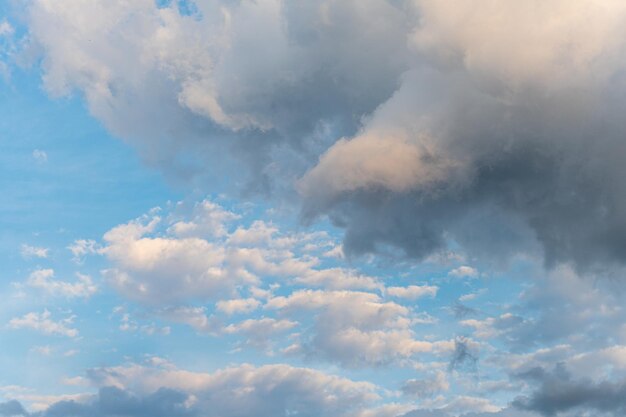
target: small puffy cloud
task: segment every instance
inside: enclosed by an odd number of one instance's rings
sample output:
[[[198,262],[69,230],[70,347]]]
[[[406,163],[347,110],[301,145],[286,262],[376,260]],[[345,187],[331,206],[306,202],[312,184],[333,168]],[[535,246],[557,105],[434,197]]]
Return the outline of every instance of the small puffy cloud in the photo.
[[[76,240],[70,245],[66,248],[73,254],[73,260],[78,263],[82,262],[82,259],[85,255],[98,253],[99,245],[93,240],[81,239]]]
[[[14,33],[14,29],[12,25],[5,19],[3,19],[0,23],[0,37],[12,35]]]
[[[175,214],[172,215],[171,224],[168,229],[169,234],[179,237],[208,237],[212,236],[219,237],[223,236],[227,234],[227,224],[232,221],[240,218],[240,216],[223,208],[219,205],[209,200],[205,200],[194,205],[191,214],[186,215],[184,218],[180,218]],[[178,206],[184,206],[180,202]]]
[[[269,343],[279,334],[287,332],[291,330],[299,324],[295,321],[284,319],[262,318],[260,319],[249,319],[239,323],[226,326],[221,331],[227,334],[244,334],[247,338],[247,343],[251,345],[263,348],[268,347]]]
[[[377,278],[358,273],[357,271],[336,267],[316,270],[312,269],[295,278],[294,282],[305,286],[314,287],[320,287],[334,290],[354,289],[371,290],[380,289],[384,288]]]
[[[454,415],[471,412],[478,413],[484,413],[488,415],[491,413],[496,413],[502,410],[502,408],[492,403],[489,399],[462,395],[456,397],[442,409]]]
[[[465,294],[459,297],[459,301],[463,302],[473,300],[480,296],[481,295],[486,292],[486,289],[481,289],[481,290],[471,293]]]
[[[184,324],[190,326],[200,333],[211,334],[219,334],[221,324],[215,317],[207,315],[206,308],[202,307],[190,307],[180,306],[178,307],[170,307],[158,310],[156,314],[163,319],[176,323]]]
[[[31,351],[39,354],[43,356],[50,356],[52,352],[52,348],[48,345],[44,345],[46,346],[36,346],[32,348],[31,347]]]
[[[386,292],[389,296],[399,298],[403,298],[413,300],[423,297],[427,296],[431,297],[435,297],[437,293],[439,288],[436,286],[423,285],[423,286],[412,285],[405,287],[387,287]]]
[[[42,164],[48,161],[48,156],[46,152],[42,150],[36,149],[32,151],[32,156],[36,162]]]
[[[27,259],[32,258],[47,258],[49,254],[49,250],[48,248],[32,246],[26,244],[22,244],[20,250],[21,256]]]
[[[216,305],[217,310],[229,315],[245,313],[249,313],[257,309],[261,304],[259,301],[253,298],[248,298],[246,299],[242,299],[222,300],[217,302]]]
[[[452,270],[448,273],[448,277],[449,276],[457,278],[475,278],[479,276],[479,274],[478,270],[472,267],[463,265],[456,268]]]
[[[32,272],[27,279],[26,284],[31,287],[44,291],[51,295],[62,296],[68,298],[87,298],[98,292],[98,287],[93,282],[91,277],[83,274],[77,273],[77,280],[74,282],[67,282],[54,279],[55,274],[53,269],[39,269]]]
[[[123,313],[120,320],[119,330],[126,332],[139,332],[143,334],[151,336],[154,335],[170,335],[171,329],[169,326],[161,327],[153,323],[145,324],[141,324],[133,320],[128,313]]]
[[[51,317],[51,313],[47,310],[45,310],[41,313],[31,312],[21,317],[12,318],[8,324],[9,328],[16,329],[30,329],[49,335],[58,335],[73,338],[77,337],[79,333],[77,329],[70,327],[74,320],[74,316],[71,316],[65,319],[58,321],[54,321]]]

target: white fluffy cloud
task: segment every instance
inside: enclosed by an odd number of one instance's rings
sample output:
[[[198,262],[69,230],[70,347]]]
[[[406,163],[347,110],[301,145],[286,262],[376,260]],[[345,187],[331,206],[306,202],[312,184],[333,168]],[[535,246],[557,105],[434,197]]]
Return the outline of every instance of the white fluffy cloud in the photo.
[[[229,315],[241,313],[249,313],[257,309],[261,304],[257,299],[253,298],[246,298],[248,299],[243,299],[221,300],[216,303],[216,308],[220,311],[225,313]]]
[[[49,254],[49,250],[48,248],[33,246],[25,244],[21,244],[20,253],[22,257],[27,258],[47,258]]]
[[[423,297],[427,296],[431,297],[435,297],[438,291],[438,287],[436,286],[425,285],[421,286],[415,285],[410,285],[406,287],[390,287],[386,288],[386,292],[389,296],[399,298],[404,298],[414,300]]]
[[[61,296],[69,298],[87,298],[98,292],[98,287],[93,282],[90,276],[78,273],[76,282],[72,282],[62,281],[54,279],[55,274],[53,269],[37,269],[30,274],[26,282],[28,286],[47,292],[48,294]]]
[[[42,313],[32,312],[28,313],[21,317],[17,317],[13,318],[9,321],[8,326],[13,329],[21,329],[23,328],[35,330],[48,335],[59,335],[73,338],[78,336],[79,333],[77,329],[70,327],[74,320],[74,315],[58,321],[54,321],[51,314],[48,310],[44,310]]]
[[[217,300],[216,309],[226,314],[249,313],[261,306],[259,285],[289,284],[295,286],[340,290],[357,290],[384,291],[384,283],[379,279],[342,266],[320,266],[327,247],[334,244],[325,233],[284,233],[271,223],[255,220],[247,227],[241,224],[235,228],[229,222],[242,217],[213,202],[206,200],[187,209],[183,203],[161,216],[157,209],[140,218],[112,229],[103,236],[104,243],[91,242],[87,244],[77,243],[72,247],[79,257],[85,252],[85,247],[106,257],[112,265],[104,271],[105,280],[122,295],[149,305],[179,304],[196,300]],[[411,286],[407,288],[395,287],[390,289],[389,295],[407,298],[416,298],[422,295],[436,295],[436,286]],[[242,290],[251,293],[248,298],[241,297]]]
[[[314,327],[309,334],[305,334],[301,341],[286,350],[291,353],[297,352],[305,355],[333,361],[349,367],[374,366],[387,364],[409,358],[418,353],[432,352],[438,349],[438,343],[417,340],[411,328],[413,324],[411,312],[408,308],[392,302],[385,302],[377,294],[354,291],[335,291],[299,290],[286,297],[282,296],[274,297],[267,302],[266,308],[278,310],[285,314],[296,315],[299,311],[316,314]]]

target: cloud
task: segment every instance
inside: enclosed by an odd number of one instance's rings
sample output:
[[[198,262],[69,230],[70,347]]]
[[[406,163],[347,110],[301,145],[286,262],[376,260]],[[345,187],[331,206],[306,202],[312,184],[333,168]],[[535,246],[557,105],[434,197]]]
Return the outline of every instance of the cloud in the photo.
[[[346,253],[375,252],[390,244],[403,249],[407,255],[422,258],[445,247],[451,239],[474,253],[495,261],[518,251],[532,251],[535,239],[541,244],[548,264],[573,261],[580,269],[610,261],[622,262],[623,212],[622,166],[614,155],[624,155],[623,142],[618,139],[626,127],[613,109],[624,86],[615,77],[624,67],[622,26],[618,23],[625,12],[623,5],[613,4],[609,10],[589,1],[582,6],[560,1],[539,9],[534,2],[506,2],[457,5],[453,2],[417,2],[421,18],[409,38],[418,57],[416,67],[404,74],[399,89],[369,117],[357,135],[337,141],[321,157],[318,164],[303,177],[298,188],[305,200],[305,215],[329,214],[336,224],[346,227]],[[582,33],[574,30],[583,21],[595,22]],[[611,129],[604,128],[608,119],[613,120]]]
[[[33,150],[32,155],[35,161],[40,164],[46,163],[48,160],[48,156],[46,152],[38,149],[34,149],[36,150]]]
[[[247,343],[258,348],[266,348],[270,347],[271,343],[279,334],[287,332],[295,328],[298,324],[297,322],[285,319],[262,318],[258,319],[248,319],[236,324],[231,324],[223,328],[221,332],[228,334],[244,334],[247,338]]]
[[[411,313],[409,309],[393,302],[384,302],[377,294],[354,291],[338,291],[298,290],[286,297],[278,296],[267,301],[266,308],[277,311],[282,314],[295,315],[299,312],[312,312],[316,314],[313,329],[306,334],[300,345],[293,346],[291,350],[315,358],[320,358],[336,362],[346,367],[381,366],[409,358],[418,353],[434,352],[437,348],[437,343],[416,340],[411,329],[412,323]]]
[[[66,248],[73,254],[73,260],[77,263],[81,263],[85,255],[94,254],[98,253],[99,247],[97,243],[93,240],[81,239],[76,240],[70,245]]]
[[[336,268],[328,268],[320,270],[310,270],[299,276],[294,281],[297,283],[309,287],[320,287],[339,290],[344,289],[362,289],[367,290],[382,289],[383,285],[376,278],[361,274],[353,270],[348,270],[344,268],[334,267]]]
[[[404,298],[414,300],[423,297],[427,296],[431,297],[435,297],[437,293],[439,288],[435,286],[424,285],[424,286],[411,285],[406,287],[386,287],[386,293],[390,296],[398,298]]]
[[[581,349],[598,346],[598,340],[605,340],[603,335],[615,335],[624,319],[621,297],[608,281],[601,280],[593,281],[587,276],[579,274],[571,267],[560,266],[547,273],[539,270],[535,273],[533,282],[524,289],[512,305],[503,306],[500,313],[483,317],[486,313],[473,310],[466,312],[466,307],[457,303],[456,308],[460,318],[465,318],[460,324],[473,329],[476,338],[499,340],[515,351],[552,344],[567,344],[574,345]],[[466,318],[470,312],[478,317]]]
[[[261,303],[257,300],[253,298],[246,298],[248,299],[243,299],[221,300],[216,303],[216,309],[229,315],[235,314],[249,313],[255,310],[259,307]]]
[[[450,271],[448,275],[452,277],[461,278],[474,278],[478,276],[479,275],[478,271],[474,268],[469,266],[460,266]]]
[[[257,367],[245,364],[208,373],[192,372],[179,369],[167,362],[155,359],[151,365],[130,364],[126,366],[93,369],[88,372],[88,380],[99,388],[99,393],[86,401],[63,401],[52,405],[41,413],[41,417],[74,415],[81,416],[108,416],[117,415],[140,416],[246,416],[252,414],[259,416],[288,416],[294,413],[305,416],[347,417],[364,409],[379,399],[378,388],[370,383],[357,382],[305,368],[296,368],[285,365],[269,365]]]
[[[182,12],[174,1],[160,6],[153,2],[70,2],[59,8],[37,0],[27,5],[28,41],[40,51],[43,85],[52,96],[80,92],[92,113],[116,135],[133,144],[145,160],[182,180],[205,184],[206,175],[219,178],[234,176],[245,191],[269,193],[273,190],[292,191],[294,182],[302,198],[304,219],[328,216],[345,231],[345,255],[384,251],[390,245],[419,260],[446,249],[452,241],[490,261],[505,262],[515,253],[542,251],[548,265],[572,261],[580,270],[624,259],[625,212],[622,156],[626,150],[622,139],[626,126],[618,110],[623,105],[624,31],[622,23],[626,10],[618,1],[603,6],[592,0],[577,4],[561,0],[545,5],[535,2],[433,2],[320,1],[305,5],[279,2],[195,2],[194,13]],[[251,182],[240,181],[243,170],[250,173]]]
[[[166,305],[199,300],[214,299],[222,296],[237,297],[237,288],[257,286],[262,277],[269,275],[288,278],[305,277],[322,273],[312,269],[318,262],[317,258],[304,254],[294,253],[294,249],[300,244],[309,240],[312,236],[293,234],[282,234],[274,227],[258,220],[248,228],[241,226],[233,231],[228,229],[226,223],[239,216],[212,202],[206,201],[201,204],[201,215],[196,212],[190,219],[174,210],[164,219],[152,212],[134,221],[113,228],[104,235],[104,243],[98,251],[112,263],[112,267],[105,270],[104,275],[108,283],[125,297],[149,305]],[[182,233],[181,224],[185,225]]]
[[[31,312],[21,317],[12,318],[8,324],[9,328],[16,329],[20,329],[25,328],[35,330],[48,335],[59,335],[74,338],[78,336],[78,330],[68,326],[74,321],[74,315],[60,321],[55,321],[51,319],[51,313],[47,310],[45,310],[41,313]]]
[[[171,322],[185,324],[190,326],[200,333],[218,335],[221,329],[221,323],[213,316],[208,316],[206,308],[202,307],[194,307],[180,306],[178,307],[168,307],[157,310],[155,314],[160,317]]]
[[[445,373],[441,371],[437,371],[431,379],[412,379],[405,381],[401,389],[405,395],[413,396],[419,398],[425,398],[432,397],[443,391],[447,391],[450,386]]]
[[[572,410],[589,411],[593,410],[611,415],[623,414],[626,409],[626,381],[605,381],[595,382],[588,379],[574,380],[562,364],[557,364],[552,372],[541,368],[535,368],[527,372],[524,376],[529,379],[534,380],[538,383],[536,390],[528,397],[519,397],[513,402],[514,406],[524,410],[536,411],[545,416],[552,416]]]
[[[315,233],[286,232],[269,222],[254,220],[246,226],[247,219],[209,200],[205,200],[190,207],[184,203],[177,203],[167,210],[155,209],[139,218],[111,229],[104,235],[102,244],[92,241],[78,241],[71,248],[79,257],[88,251],[105,256],[111,265],[103,271],[104,279],[120,294],[129,299],[154,307],[188,304],[198,301],[218,299],[216,309],[227,314],[248,313],[262,305],[254,292],[264,285],[280,279],[282,285],[333,290],[370,290],[385,291],[383,283],[378,279],[342,265],[327,265],[321,261],[326,247],[334,244],[327,234]],[[387,291],[391,296],[412,299],[427,295],[435,296],[437,288],[433,286],[390,287]],[[236,228],[230,222],[239,218],[239,224]],[[246,290],[250,295],[247,299],[241,296]]]
[[[272,0],[257,3],[195,2],[197,13],[184,13],[173,2],[160,6],[153,2],[72,2],[61,8],[52,8],[47,2],[38,0],[29,4],[27,12],[29,39],[41,52],[44,87],[51,95],[66,95],[76,90],[84,95],[91,112],[116,134],[135,144],[146,160],[182,177],[194,176],[205,171],[209,160],[216,166],[225,167],[223,155],[233,151],[257,177],[257,188],[268,187],[276,166],[272,158],[274,153],[289,155],[292,162],[281,163],[279,169],[290,176],[302,170],[300,163],[307,163],[300,152],[315,153],[324,143],[327,131],[354,131],[359,116],[369,113],[395,89],[396,78],[406,66],[406,24],[411,8],[376,2],[332,2],[308,5],[286,4]],[[76,23],[98,20],[97,28]],[[370,65],[371,58],[376,56],[377,65]],[[370,28],[366,34],[361,29],[365,24]],[[237,176],[239,168],[230,171]],[[370,50],[365,57],[361,51]]]
[[[24,409],[20,403],[14,400],[6,402],[0,403],[0,415],[4,417],[23,416],[27,416],[28,414]]]
[[[54,279],[54,270],[50,269],[37,269],[30,274],[26,282],[28,286],[35,288],[56,296],[62,296],[68,298],[88,298],[97,292],[98,288],[93,282],[90,276],[77,273],[77,281],[73,283]]]
[[[49,249],[47,248],[32,246],[26,244],[22,244],[20,249],[20,253],[22,257],[27,259],[35,257],[38,258],[47,258],[49,254]]]

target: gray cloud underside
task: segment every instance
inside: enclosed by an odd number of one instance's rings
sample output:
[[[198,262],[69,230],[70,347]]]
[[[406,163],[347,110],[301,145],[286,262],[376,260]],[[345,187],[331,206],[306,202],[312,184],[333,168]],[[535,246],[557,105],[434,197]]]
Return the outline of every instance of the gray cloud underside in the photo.
[[[254,180],[238,188],[262,193],[291,189],[296,182],[307,219],[326,214],[346,230],[346,253],[381,251],[388,245],[402,249],[408,256],[422,258],[456,240],[477,254],[497,258],[540,246],[548,263],[573,262],[581,269],[626,258],[625,141],[626,125],[620,110],[624,104],[624,6],[618,2],[602,6],[590,0],[577,4],[560,0],[540,7],[538,2],[481,2],[457,6],[455,2],[395,1],[238,2],[196,1],[197,14],[181,14],[175,5],[158,8],[153,1],[70,3],[57,7],[35,0],[28,5],[29,45],[41,54],[44,86],[53,95],[81,92],[93,114],[115,133],[136,146],[144,158],[178,177],[203,181],[242,171],[242,162]]]
[[[545,416],[554,416],[571,410],[579,412],[583,411],[594,412],[598,415],[622,415],[626,410],[626,381],[593,381],[589,379],[574,379],[562,364],[557,364],[553,370],[549,371],[542,368],[533,368],[520,376],[529,379],[538,384],[537,388],[530,396],[517,398],[512,404],[518,408],[525,410],[536,411]]]

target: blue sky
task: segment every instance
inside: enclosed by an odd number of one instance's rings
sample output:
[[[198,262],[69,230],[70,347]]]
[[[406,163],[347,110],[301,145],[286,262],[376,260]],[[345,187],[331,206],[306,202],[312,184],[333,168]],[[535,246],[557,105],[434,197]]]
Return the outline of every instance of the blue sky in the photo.
[[[623,116],[624,23],[626,6],[560,2],[539,7],[533,2],[318,1],[308,2],[199,0],[194,2],[31,0],[0,5],[0,417],[140,416],[513,417],[613,417],[626,411],[626,332],[623,288],[625,227]]]

